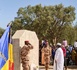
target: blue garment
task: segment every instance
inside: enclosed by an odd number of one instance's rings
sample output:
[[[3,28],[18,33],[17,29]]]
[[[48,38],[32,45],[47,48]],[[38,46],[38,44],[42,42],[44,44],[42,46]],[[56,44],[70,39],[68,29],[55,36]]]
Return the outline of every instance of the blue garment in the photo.
[[[71,46],[69,46],[68,49],[70,52],[71,54],[73,47]]]
[[[10,26],[8,26],[1,38],[0,41],[0,69],[1,69],[8,59],[8,49],[9,37]]]
[[[54,59],[55,54],[55,50],[53,48],[52,50],[52,58]]]

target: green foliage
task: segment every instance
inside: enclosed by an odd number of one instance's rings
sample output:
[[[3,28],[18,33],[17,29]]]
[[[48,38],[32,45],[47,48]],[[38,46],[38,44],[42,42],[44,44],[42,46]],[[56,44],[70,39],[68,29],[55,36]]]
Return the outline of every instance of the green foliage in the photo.
[[[26,29],[34,31],[37,33],[38,37],[40,40],[44,38],[45,38],[52,42],[54,38],[56,38],[58,42],[61,36],[63,35],[60,35],[64,32],[65,26],[71,25],[72,23],[75,19],[75,8],[71,6],[65,7],[61,4],[53,6],[44,6],[44,7],[40,5],[33,6],[29,6],[24,8],[19,8],[18,12],[17,13],[18,16],[17,16],[13,22],[12,29],[13,29],[13,33],[18,29]]]
[[[63,41],[61,40],[66,39],[68,42],[68,44],[73,44],[76,38],[75,34],[76,32],[75,33],[75,28],[71,25],[67,25],[69,26],[65,26],[65,28],[62,33],[61,36],[62,37],[58,40]]]
[[[0,28],[0,39],[2,35],[4,33],[4,29]]]
[[[74,32],[75,36],[75,40],[77,40],[77,23],[74,27],[75,32],[74,30],[75,34]]]

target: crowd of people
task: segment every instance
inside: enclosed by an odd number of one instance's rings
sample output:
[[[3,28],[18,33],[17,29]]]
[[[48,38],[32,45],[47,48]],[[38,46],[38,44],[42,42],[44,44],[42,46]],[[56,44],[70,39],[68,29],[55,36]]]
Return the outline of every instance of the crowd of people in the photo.
[[[66,70],[67,68],[67,66],[70,65],[77,65],[77,39],[74,43],[74,45],[69,44],[68,45],[67,40],[63,39],[64,40],[60,43],[56,43],[58,44],[51,46],[53,45],[49,45],[50,55],[49,56],[50,60],[49,58],[49,64],[55,65],[54,66],[54,70],[59,70],[63,70],[64,66]],[[47,60],[44,60],[45,56],[44,48],[46,47],[44,47],[48,41],[45,40],[45,42],[44,40],[40,46],[42,48],[40,50],[41,60],[40,60],[42,65],[45,65],[45,61]],[[52,62],[52,63],[51,64],[51,62]],[[57,68],[58,69],[56,69],[56,68]]]

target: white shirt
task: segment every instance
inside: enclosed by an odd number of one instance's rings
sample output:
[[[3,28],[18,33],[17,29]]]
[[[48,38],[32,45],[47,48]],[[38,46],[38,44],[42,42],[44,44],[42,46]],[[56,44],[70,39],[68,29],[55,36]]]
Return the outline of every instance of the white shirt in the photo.
[[[74,47],[77,47],[77,42],[74,42]]]

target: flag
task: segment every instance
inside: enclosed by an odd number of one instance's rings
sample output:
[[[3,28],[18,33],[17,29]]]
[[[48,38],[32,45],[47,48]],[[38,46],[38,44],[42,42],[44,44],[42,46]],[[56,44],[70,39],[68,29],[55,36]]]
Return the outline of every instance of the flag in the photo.
[[[10,42],[8,48],[8,59],[4,66],[3,66],[1,70],[14,70],[14,66],[13,57],[13,46]]]
[[[1,42],[0,43],[1,43],[0,46],[3,43],[3,40],[4,42],[7,42],[7,46],[6,46],[7,48],[5,48],[6,49],[5,51],[7,50],[6,54],[7,53],[7,61],[5,62],[5,64],[3,64],[2,68],[0,68],[1,70],[14,70],[14,62],[13,62],[13,45],[10,42],[11,39],[10,38],[9,32],[10,32],[10,26],[6,30],[5,34],[7,35],[6,37],[3,37],[3,39],[1,38],[1,40],[0,40]],[[2,48],[0,47],[0,50],[3,51],[1,50]],[[3,61],[3,60],[0,60],[0,61]],[[6,38],[6,37],[8,37]],[[8,30],[7,30],[8,29]],[[7,49],[8,49],[8,50]]]
[[[8,26],[1,38],[0,41],[0,70],[2,68],[7,61],[8,59],[8,48],[9,38],[10,26]]]

